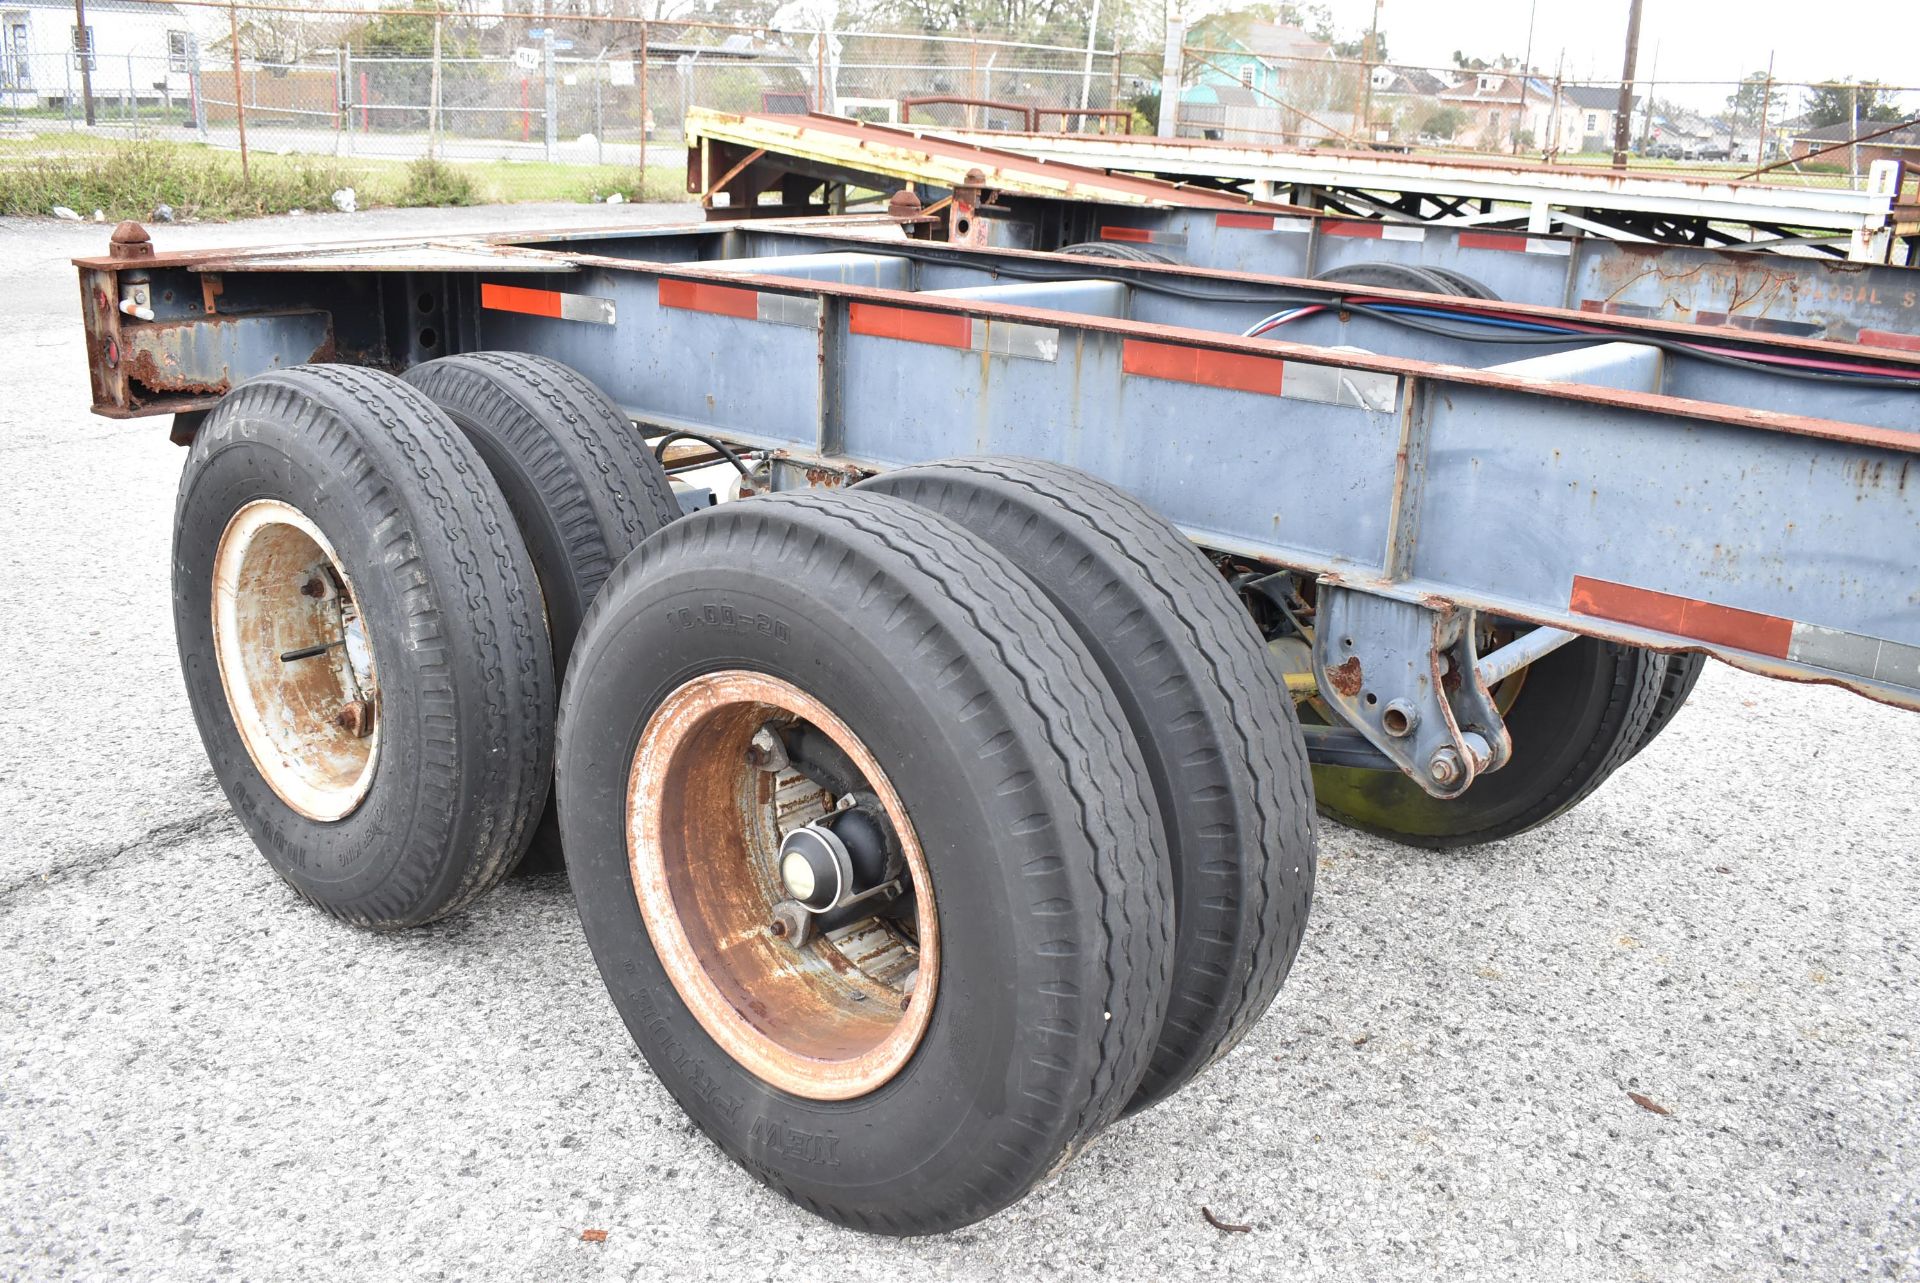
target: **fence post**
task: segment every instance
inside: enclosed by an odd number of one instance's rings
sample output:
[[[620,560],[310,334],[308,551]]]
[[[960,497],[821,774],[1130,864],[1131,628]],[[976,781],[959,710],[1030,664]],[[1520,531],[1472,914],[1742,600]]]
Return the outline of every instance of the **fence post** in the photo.
[[[91,78],[94,62],[94,50],[87,23],[84,7],[84,0],[75,0],[75,27],[73,45],[79,52],[83,89],[85,122],[90,129],[95,123],[95,113]]]
[[[557,88],[553,28],[549,26],[543,31],[544,103],[545,127],[544,131],[545,159],[550,162],[557,160]]]
[[[125,55],[128,117],[131,137],[138,139],[138,111],[137,92],[133,77],[133,61],[132,54]]]
[[[639,78],[639,171],[637,199],[642,201],[646,199],[649,97],[649,63],[650,23],[643,21],[641,25],[641,40]]]
[[[1757,166],[1767,163],[1766,147],[1768,120],[1773,81],[1772,74],[1774,54],[1770,52],[1769,66],[1764,87],[1753,163]]]
[[[1858,188],[1860,176],[1858,137],[1861,131],[1858,87],[1856,83],[1850,90],[1850,138],[1856,139],[1849,148],[1850,188]]]
[[[978,81],[978,60],[979,46],[977,33],[969,31],[969,60],[968,97],[977,98],[981,96]],[[967,128],[971,130],[977,127],[976,109],[970,102],[965,108],[965,119]]]
[[[437,157],[437,146],[440,124],[442,97],[442,17],[436,12],[433,28],[431,73],[430,78],[430,112],[428,150],[429,160]]]
[[[350,155],[352,147],[350,121],[348,117],[351,69],[351,49],[344,44],[337,54],[337,77],[334,89],[334,108],[335,153],[340,154],[343,139]]]
[[[1094,0],[1084,57],[1080,106],[1083,114],[1079,117],[1079,131],[1085,133],[1087,120],[1085,113],[1090,104],[1090,92],[1096,35],[1101,9],[1101,0]],[[1070,132],[1065,129],[1063,117],[1063,132]]]
[[[241,60],[237,19],[237,9],[233,0],[229,0],[230,38],[233,79],[233,95],[238,141],[243,177],[243,184],[250,185],[250,170],[241,77]]]
[[[72,58],[69,54],[62,58],[64,85],[62,98],[63,112],[68,130],[71,132],[73,128],[72,107]]]
[[[1156,131],[1157,136],[1170,138],[1178,136],[1179,120],[1179,105],[1183,75],[1183,65],[1185,25],[1180,18],[1169,18],[1163,54],[1160,103]]]

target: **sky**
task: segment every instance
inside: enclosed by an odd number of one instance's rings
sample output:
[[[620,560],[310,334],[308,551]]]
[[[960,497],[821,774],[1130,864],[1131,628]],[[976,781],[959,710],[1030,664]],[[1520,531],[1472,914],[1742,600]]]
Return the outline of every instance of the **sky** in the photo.
[[[1731,81],[1766,67],[1772,52],[1777,80],[1872,79],[1895,85],[1920,86],[1920,6],[1913,0],[1851,0],[1837,5],[1824,20],[1802,0],[1644,0],[1638,78],[1648,78],[1657,56],[1657,79]],[[1490,59],[1503,52],[1519,59],[1526,47],[1530,8],[1536,10],[1532,64],[1551,75],[1564,49],[1566,78],[1619,79],[1624,46],[1628,0],[1381,0],[1380,22],[1395,62],[1448,66],[1454,49]],[[1365,32],[1373,0],[1326,0],[1341,31]],[[1676,89],[1673,98],[1695,97]]]

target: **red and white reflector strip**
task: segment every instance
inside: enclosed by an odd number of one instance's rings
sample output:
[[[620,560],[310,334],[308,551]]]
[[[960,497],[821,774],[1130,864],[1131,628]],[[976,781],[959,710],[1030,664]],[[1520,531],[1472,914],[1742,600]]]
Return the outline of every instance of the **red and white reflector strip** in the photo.
[[[1311,218],[1278,216],[1267,214],[1223,212],[1216,215],[1216,228],[1223,229],[1255,230],[1305,234],[1312,232],[1313,224]]]
[[[1051,362],[1057,361],[1060,342],[1058,328],[972,317],[961,314],[856,302],[850,306],[849,327],[853,334],[983,352],[1010,357]]]
[[[1513,233],[1463,231],[1459,233],[1457,242],[1460,248],[1515,252],[1565,257],[1571,254],[1571,243],[1564,240]]]
[[[1201,385],[1384,412],[1392,412],[1398,404],[1399,378],[1390,374],[1314,364],[1279,358],[1126,338],[1123,344],[1122,371],[1131,376]]]
[[[613,326],[617,318],[613,299],[557,291],[483,282],[481,286],[481,304],[484,309]]]
[[[1660,592],[1575,575],[1568,608],[1578,614],[1652,629],[1703,642],[1721,645],[1867,679],[1909,687],[1920,686],[1920,647]]]
[[[1184,247],[1188,241],[1184,233],[1160,232],[1140,228],[1102,225],[1099,230],[1099,238],[1104,241],[1164,245],[1172,247]]]
[[[1340,220],[1328,219],[1322,225],[1323,233],[1330,236],[1412,242],[1423,242],[1426,237],[1426,229],[1422,227],[1375,220]]]
[[[817,329],[821,316],[821,302],[818,296],[785,294],[702,282],[661,278],[658,282],[658,302],[661,307],[710,313],[769,323]]]

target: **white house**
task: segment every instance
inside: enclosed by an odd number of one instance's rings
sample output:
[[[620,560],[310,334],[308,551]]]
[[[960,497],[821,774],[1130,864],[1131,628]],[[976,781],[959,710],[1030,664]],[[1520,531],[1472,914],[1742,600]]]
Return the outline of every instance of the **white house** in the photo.
[[[91,86],[97,109],[111,113],[110,103],[187,101],[199,52],[191,26],[179,8],[153,0],[86,0],[86,38],[77,37],[72,0],[0,0],[0,107],[55,107],[82,102],[83,59],[90,59]]]
[[[1436,95],[1436,102],[1458,113],[1462,122],[1452,141],[1459,146],[1498,152],[1518,144],[1521,149],[1564,148],[1571,123],[1565,101],[1556,99],[1553,84],[1536,76],[1525,76],[1496,69],[1460,71],[1455,84]]]
[[[1616,116],[1619,100],[1619,85],[1596,84],[1592,85],[1566,85],[1561,92],[1570,105],[1576,138],[1566,150],[1582,152],[1609,152],[1613,148]]]

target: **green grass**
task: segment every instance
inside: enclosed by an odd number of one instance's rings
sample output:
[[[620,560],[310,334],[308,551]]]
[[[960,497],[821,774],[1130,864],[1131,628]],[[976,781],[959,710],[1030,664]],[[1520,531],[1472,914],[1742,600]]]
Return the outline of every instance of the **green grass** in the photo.
[[[628,201],[642,197],[633,168],[504,161],[469,162],[409,161],[252,153],[247,176],[242,174],[238,154],[195,144],[124,141],[79,133],[0,140],[0,214],[46,216],[59,204],[88,216],[97,208],[111,219],[147,219],[157,204],[171,205],[177,217],[215,221],[298,210],[330,210],[335,189],[353,187],[360,207],[465,205],[519,201],[586,201],[618,190]],[[648,166],[644,199],[683,200],[683,172],[678,165]]]

